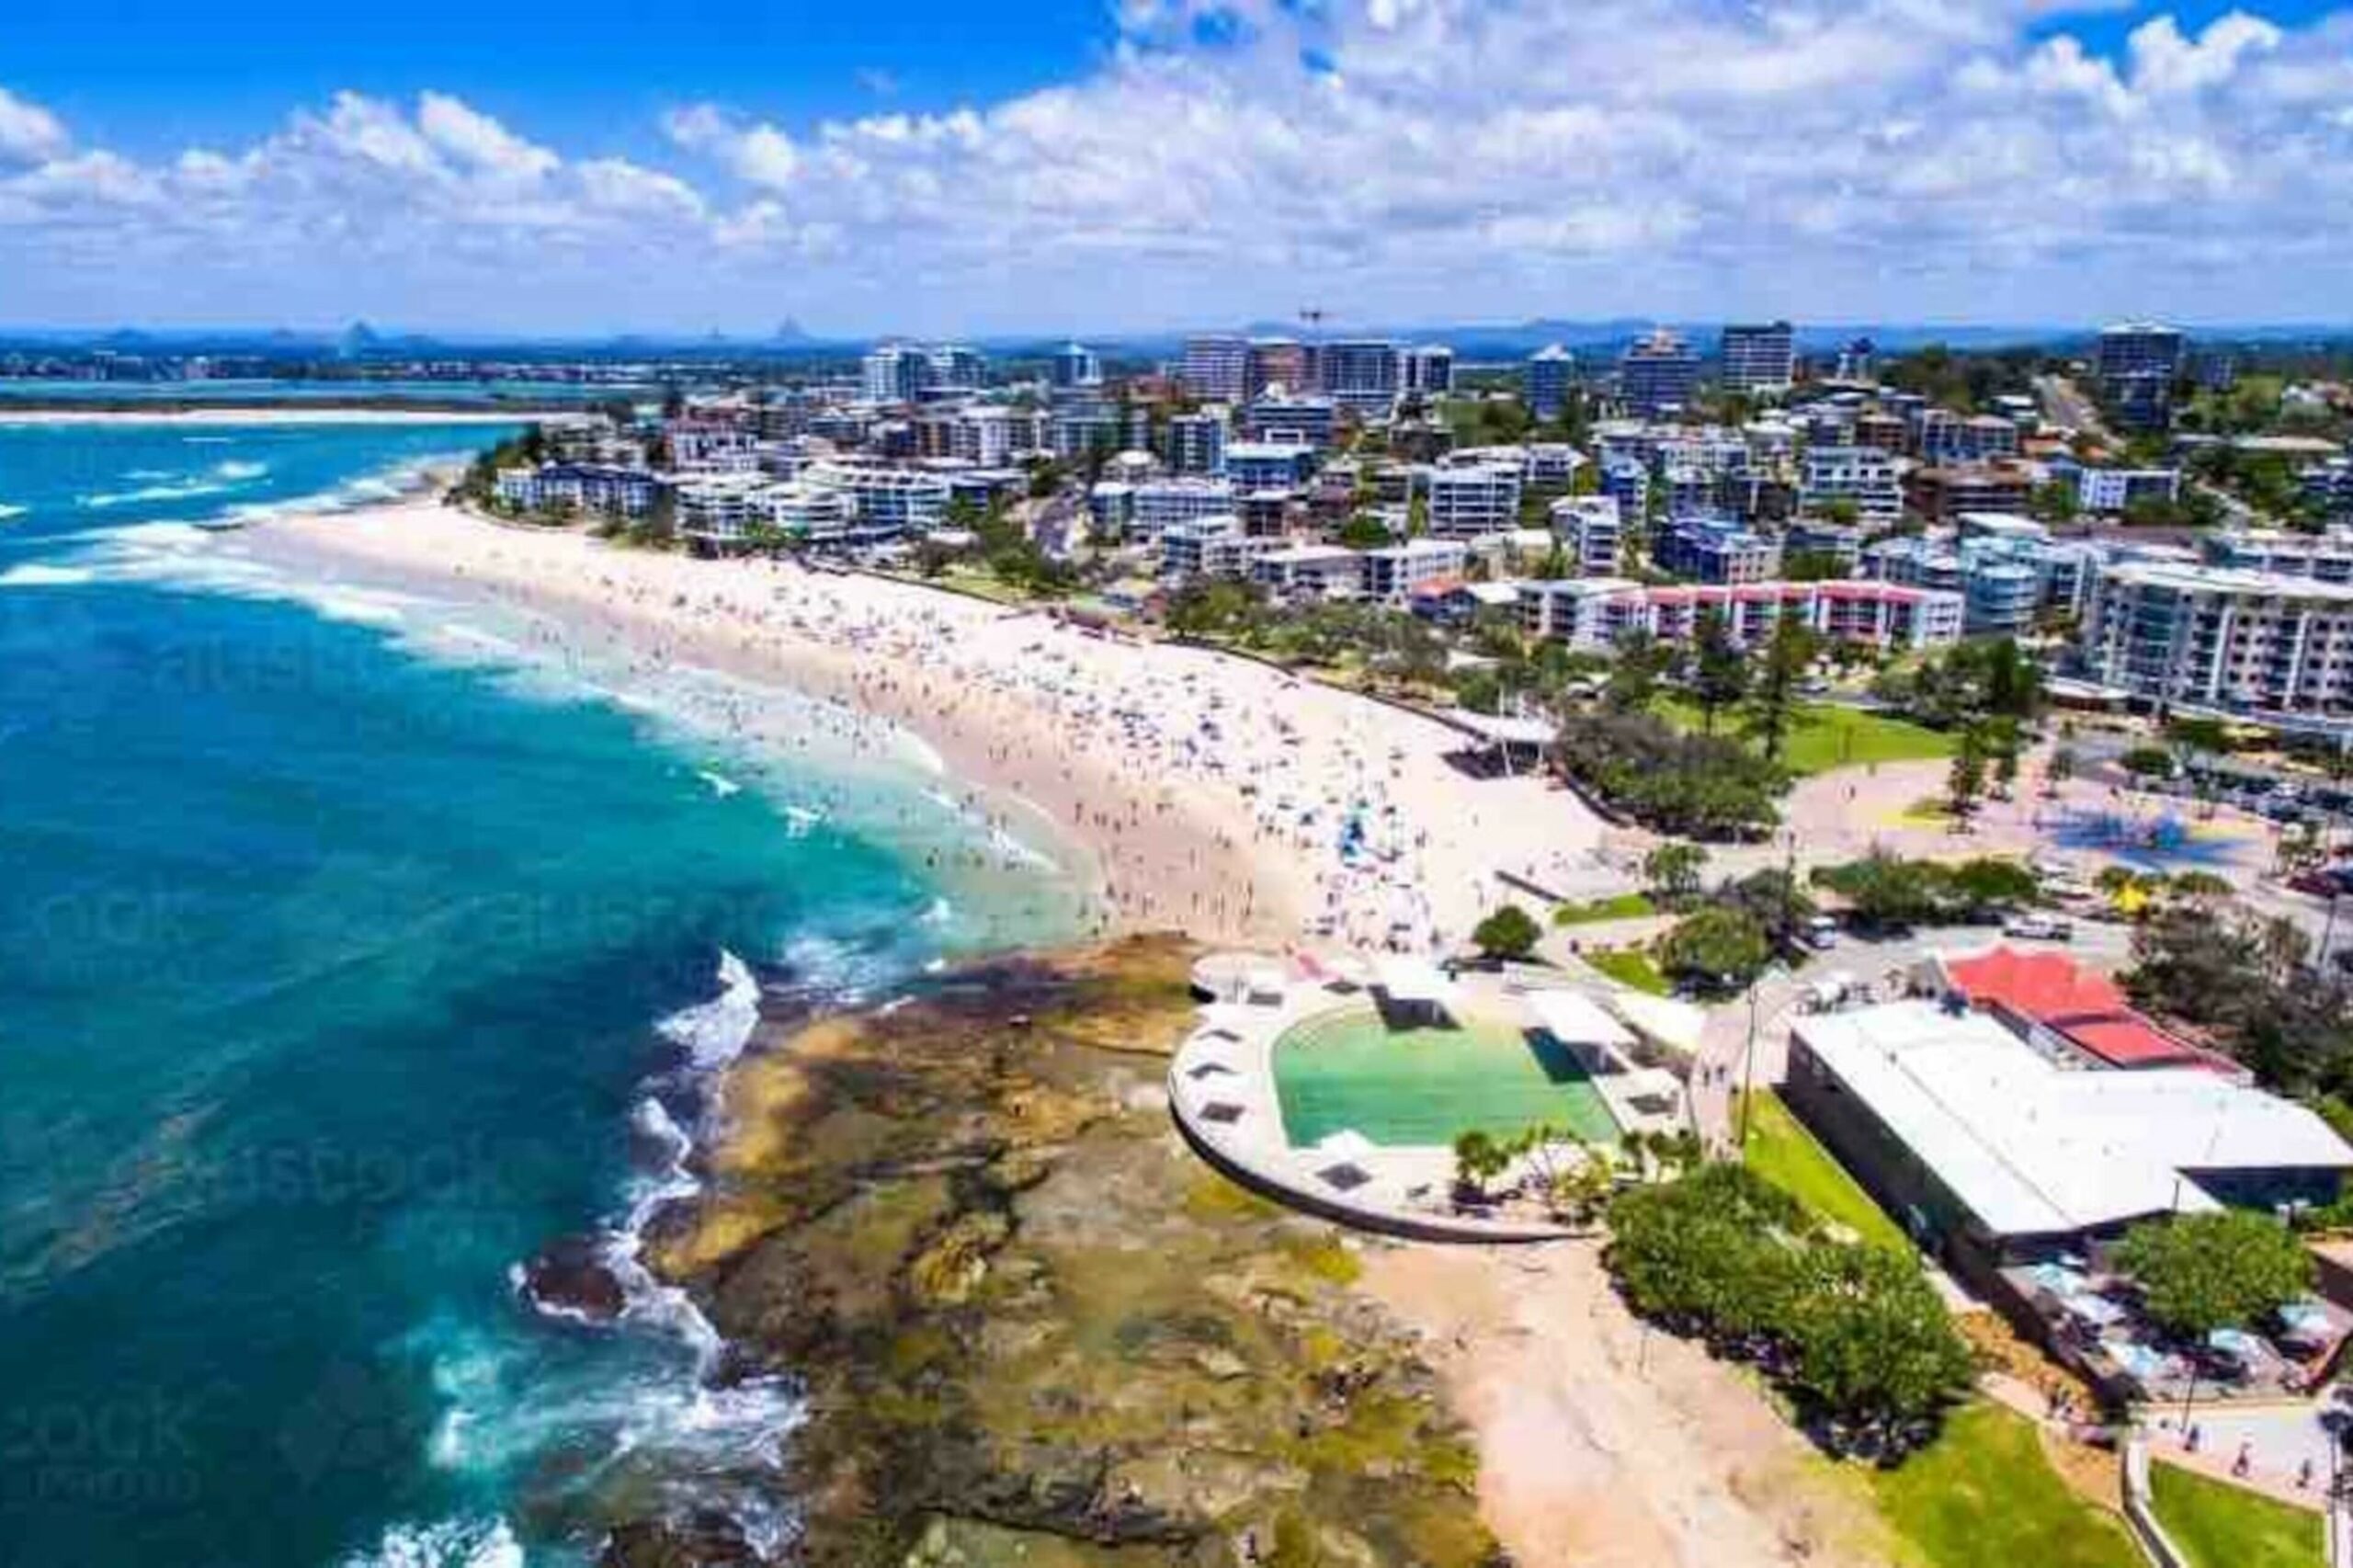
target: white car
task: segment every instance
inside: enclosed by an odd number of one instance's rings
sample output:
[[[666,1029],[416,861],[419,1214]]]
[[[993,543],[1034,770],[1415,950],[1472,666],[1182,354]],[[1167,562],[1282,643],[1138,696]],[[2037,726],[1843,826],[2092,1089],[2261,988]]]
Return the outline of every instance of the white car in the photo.
[[[2067,941],[2072,940],[2073,929],[2071,922],[2054,916],[2043,915],[2023,915],[2012,918],[2003,927],[2005,935],[2020,938]]]

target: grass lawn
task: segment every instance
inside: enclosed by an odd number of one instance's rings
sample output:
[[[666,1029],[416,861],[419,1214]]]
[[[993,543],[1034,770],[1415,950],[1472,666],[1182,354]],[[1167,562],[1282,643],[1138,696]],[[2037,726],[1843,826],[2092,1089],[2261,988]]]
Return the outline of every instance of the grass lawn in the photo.
[[[2195,1568],[2321,1568],[2326,1558],[2322,1516],[2251,1493],[2169,1464],[2154,1462],[2150,1468],[2154,1510],[2168,1534]]]
[[[1865,1242],[1909,1252],[1912,1248],[1902,1230],[1869,1196],[1771,1090],[1759,1090],[1749,1106],[1745,1158],[1754,1171],[1792,1195],[1821,1218],[1852,1231]]]
[[[2143,1568],[2143,1560],[2120,1520],[2075,1494],[2052,1468],[2030,1423],[1998,1406],[1980,1403],[1958,1412],[1934,1444],[1893,1471],[1874,1472],[1870,1481],[1884,1518],[1934,1568],[1984,1568],[1990,1563],[2041,1568]]]
[[[1656,912],[1652,901],[1643,892],[1631,892],[1608,898],[1561,905],[1554,910],[1552,917],[1553,925],[1560,926],[1643,917]]]
[[[1784,742],[1783,765],[1801,778],[1844,767],[1949,757],[1957,747],[1955,736],[1901,720],[1831,704],[1800,704]],[[1700,721],[1698,709],[1681,699],[1665,699],[1655,705],[1660,715],[1682,729],[1698,730]],[[1736,737],[1743,733],[1739,714],[1719,714],[1717,734]]]
[[[1671,987],[1665,977],[1647,953],[1637,948],[1588,949],[1580,955],[1586,963],[1612,980],[1633,989],[1662,996],[1670,994]]]

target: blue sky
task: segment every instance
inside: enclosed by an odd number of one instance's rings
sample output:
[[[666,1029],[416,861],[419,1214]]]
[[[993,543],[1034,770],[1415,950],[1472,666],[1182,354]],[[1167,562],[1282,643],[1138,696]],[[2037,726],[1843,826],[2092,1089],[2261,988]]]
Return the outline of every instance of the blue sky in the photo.
[[[468,331],[764,331],[789,315],[821,332],[1113,332],[1280,317],[1313,301],[1344,324],[1642,314],[2018,322],[2160,313],[2196,322],[2347,319],[2353,296],[2353,17],[2315,4],[2066,6],[2025,0],[1035,0],[1010,6],[660,4],[350,5],[14,0],[0,41],[0,321],[11,324],[328,324],[346,320]]]
[[[189,142],[233,142],[267,133],[294,103],[324,101],[341,88],[402,97],[429,87],[456,95],[550,138],[640,147],[659,137],[653,122],[667,104],[716,97],[801,120],[866,112],[885,101],[920,109],[1007,97],[1076,74],[1100,56],[1117,30],[1101,0],[1023,0],[1006,6],[946,5],[928,0],[863,6],[708,0],[505,5],[421,0],[382,5],[188,0],[10,0],[0,39],[0,81],[75,121],[105,126],[112,144],[164,154]]]

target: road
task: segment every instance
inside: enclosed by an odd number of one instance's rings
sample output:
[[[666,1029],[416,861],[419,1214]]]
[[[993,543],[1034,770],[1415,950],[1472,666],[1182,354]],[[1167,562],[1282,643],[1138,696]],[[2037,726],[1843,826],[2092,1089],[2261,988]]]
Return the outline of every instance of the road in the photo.
[[[2032,382],[2044,417],[2049,423],[2105,440],[2109,437],[2095,403],[2079,390],[2070,378],[2055,375],[2037,376]]]
[[[1711,1147],[1729,1153],[1733,1146],[1732,1096],[1744,1081],[1771,1087],[1786,1077],[1789,1032],[1810,987],[1827,975],[1841,971],[1870,988],[1876,999],[1892,999],[1904,991],[1904,977],[1917,961],[1932,952],[1966,950],[2003,939],[1998,927],[1979,926],[1926,929],[1881,941],[1848,936],[1794,972],[1777,963],[1745,994],[1710,1011],[1688,1085],[1697,1131]],[[2122,966],[2130,957],[2130,927],[2121,924],[2077,921],[2072,944],[2012,941],[2016,946],[2061,951],[2092,970],[2107,972]]]

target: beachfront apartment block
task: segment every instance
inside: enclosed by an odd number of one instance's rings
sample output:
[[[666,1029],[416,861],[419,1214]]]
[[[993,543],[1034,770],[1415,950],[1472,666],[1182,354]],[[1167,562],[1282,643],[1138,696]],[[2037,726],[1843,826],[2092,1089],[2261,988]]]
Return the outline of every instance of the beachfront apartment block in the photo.
[[[2325,457],[2306,466],[2299,475],[2299,489],[2304,500],[2324,517],[2336,522],[2353,522],[2353,459],[2341,456]]]
[[[1251,578],[1279,597],[1292,602],[1357,598],[1364,591],[1366,568],[1358,551],[1342,546],[1302,543],[1275,548],[1256,557],[1251,563]]]
[[[494,477],[494,494],[504,503],[529,513],[569,510],[619,517],[641,517],[648,511],[665,482],[644,469],[585,463],[550,463],[539,467],[500,470]]]
[[[2181,476],[2178,468],[2093,467],[2066,458],[2054,460],[2050,466],[2054,478],[2073,485],[2078,508],[2085,513],[2119,516],[2139,502],[2173,502],[2178,498]]]
[[[1518,585],[1522,629],[1529,635],[1584,652],[1606,652],[1629,634],[1643,633],[1668,642],[1684,642],[1695,635],[1702,613],[1719,614],[1733,640],[1745,647],[1762,646],[1784,616],[1794,616],[1824,639],[1895,652],[1949,645],[1962,635],[1963,605],[1961,595],[1865,581],[1776,582],[1733,586],[1644,586],[1620,577],[1520,582]]]
[[[2335,718],[2353,710],[2353,585],[2260,572],[2153,561],[2111,562],[2098,573],[2078,640],[2077,659],[2088,677],[2152,703],[2247,713]]]
[[[1903,521],[1904,494],[1896,459],[1878,448],[1858,445],[1809,447],[1802,456],[1800,467],[1800,505],[1819,517],[1850,506],[1858,521],[1875,527],[1892,527]]]
[[[951,492],[949,481],[939,474],[872,462],[836,459],[813,463],[801,477],[805,483],[842,494],[851,506],[850,537],[857,541],[876,541],[930,531],[943,525]]]
[[[1225,450],[1225,475],[1237,493],[1245,494],[1267,491],[1293,491],[1305,485],[1317,470],[1317,458],[1313,449],[1298,443],[1251,441],[1231,443]]]
[[[1548,421],[1559,418],[1566,409],[1574,388],[1576,373],[1574,358],[1563,345],[1552,344],[1535,352],[1526,363],[1523,379],[1524,398],[1529,413],[1538,420]]]
[[[1653,563],[1665,572],[1704,585],[1736,585],[1766,582],[1779,574],[1782,554],[1778,542],[1742,525],[1735,519],[1704,513],[1688,513],[1668,518],[1653,536],[1651,551]]]
[[[1625,540],[1622,511],[1617,498],[1602,494],[1562,497],[1552,502],[1547,513],[1553,535],[1578,577],[1613,576],[1619,570]]]
[[[2018,635],[2030,631],[2045,613],[2076,618],[2083,610],[2106,552],[2096,543],[2054,541],[2040,523],[2002,513],[1961,514],[1955,528],[1880,540],[1861,551],[1867,574],[1884,581],[1957,593],[1967,604],[1966,631],[1972,635]]]
[[[1332,446],[1337,426],[1337,408],[1331,397],[1260,394],[1245,405],[1241,415],[1243,433],[1252,442],[1289,444],[1320,449]]]
[[[1161,451],[1165,463],[1175,473],[1191,475],[1216,475],[1224,472],[1228,426],[1222,410],[1170,415],[1164,427]]]
[[[1296,340],[1286,337],[1260,337],[1249,339],[1246,349],[1240,399],[1256,400],[1273,389],[1280,389],[1285,394],[1297,395],[1310,392],[1314,385],[1307,349]]]
[[[1234,513],[1237,504],[1236,487],[1227,481],[1198,478],[1179,478],[1149,482],[1131,486],[1130,520],[1137,531],[1155,539],[1175,524],[1199,518]]]
[[[1963,514],[2027,514],[2034,483],[2029,471],[2016,464],[1971,463],[1949,466],[1923,466],[1904,474],[1901,485],[1905,506],[1931,527],[1951,525]]]
[[[1467,568],[1470,557],[1467,545],[1460,540],[1424,538],[1362,551],[1363,594],[1370,599],[1401,606],[1417,590],[1445,578],[1459,577]]]
[[[1177,378],[1187,392],[1200,400],[1231,403],[1240,402],[1245,394],[1245,376],[1249,344],[1245,337],[1231,335],[1203,335],[1187,338],[1177,370]]]
[[[861,361],[860,389],[864,402],[875,404],[911,404],[919,401],[926,392],[938,385],[935,362],[928,352],[918,346],[903,343],[885,343],[866,353]]]
[[[2170,424],[2174,384],[2183,368],[2185,338],[2178,329],[2152,322],[2118,324],[2103,328],[2097,342],[2093,367],[2097,388],[2117,424],[2129,430],[2162,430]]]
[[[2210,533],[2201,540],[2206,558],[2211,564],[2248,571],[2312,578],[2328,583],[2353,583],[2353,529],[2333,526],[2317,534],[2268,528],[2233,529]]]
[[[1419,477],[1427,509],[1428,533],[1440,538],[1472,538],[1507,531],[1517,528],[1522,486],[1519,470],[1500,464],[1472,466],[1443,466],[1424,471]]]
[[[1404,392],[1427,396],[1444,395],[1452,392],[1454,385],[1455,356],[1452,348],[1440,345],[1415,345],[1402,349],[1400,358],[1400,390]]]
[[[1051,384],[1058,389],[1095,388],[1100,385],[1103,380],[1101,362],[1096,351],[1072,341],[1056,351],[1051,358],[1050,369]]]
[[[1909,449],[1923,461],[1931,464],[1971,464],[2018,456],[2021,434],[2016,420],[1990,415],[1967,415],[1932,404],[1912,410],[1905,419]]]
[[[1789,321],[1759,324],[1728,324],[1722,328],[1720,340],[1721,380],[1726,390],[1745,394],[1786,392],[1795,381],[1794,334]]]
[[[1337,406],[1364,415],[1382,415],[1390,413],[1403,386],[1404,349],[1395,341],[1377,339],[1342,339],[1319,343],[1313,347],[1313,385]]]
[[[1172,583],[1204,577],[1242,577],[1250,575],[1254,561],[1276,547],[1275,541],[1249,536],[1238,516],[1229,514],[1190,518],[1173,524],[1160,535],[1160,576]]]
[[[1662,328],[1632,342],[1620,358],[1619,365],[1619,392],[1629,409],[1646,419],[1678,415],[1695,404],[1700,363],[1697,353],[1677,334]]]

